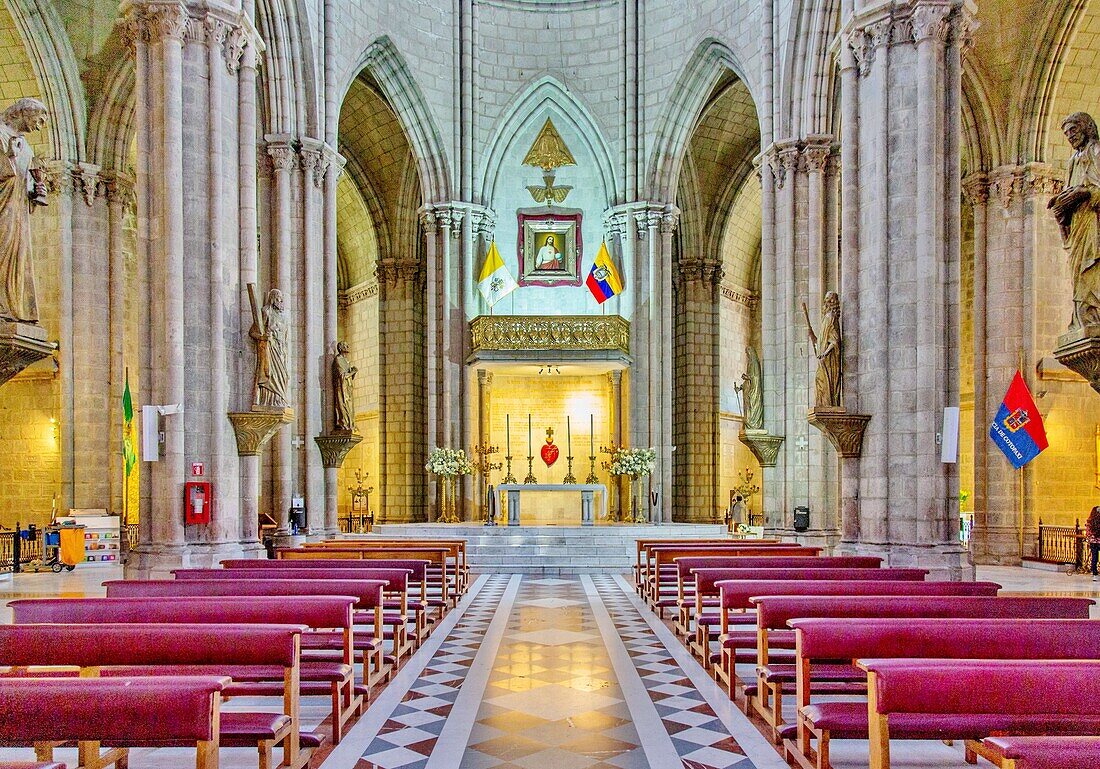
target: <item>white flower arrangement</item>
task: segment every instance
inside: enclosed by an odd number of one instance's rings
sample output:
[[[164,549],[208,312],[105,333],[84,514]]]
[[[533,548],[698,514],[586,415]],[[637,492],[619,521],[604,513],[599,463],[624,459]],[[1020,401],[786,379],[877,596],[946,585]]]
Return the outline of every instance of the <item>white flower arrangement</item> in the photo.
[[[428,456],[428,461],[425,468],[430,473],[444,477],[454,477],[472,474],[474,469],[463,449],[451,449],[438,447],[431,450]]]
[[[609,469],[612,475],[620,476],[643,477],[649,476],[655,468],[656,454],[654,448],[623,448],[614,453]]]

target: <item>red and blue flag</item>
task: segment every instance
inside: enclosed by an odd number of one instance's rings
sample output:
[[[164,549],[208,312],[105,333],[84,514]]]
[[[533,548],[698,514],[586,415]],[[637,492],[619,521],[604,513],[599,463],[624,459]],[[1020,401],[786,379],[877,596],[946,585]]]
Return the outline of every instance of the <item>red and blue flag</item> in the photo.
[[[1020,469],[1036,457],[1048,447],[1048,443],[1042,417],[1020,372],[1017,371],[989,431],[990,437],[1001,450],[1016,469]]]

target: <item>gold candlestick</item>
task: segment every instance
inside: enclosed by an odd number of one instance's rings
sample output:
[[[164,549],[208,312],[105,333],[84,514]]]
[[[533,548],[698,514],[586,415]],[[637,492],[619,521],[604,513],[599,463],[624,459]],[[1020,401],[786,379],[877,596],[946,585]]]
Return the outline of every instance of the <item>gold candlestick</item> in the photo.
[[[491,456],[500,452],[499,447],[494,446],[483,443],[475,448],[475,452],[480,459],[473,465],[483,477],[483,481],[487,487],[491,489],[491,471],[502,469],[502,464],[498,462],[493,464],[490,460]],[[485,505],[485,515],[488,525],[494,525],[489,516],[490,516],[489,498],[487,494]]]
[[[587,457],[590,461],[590,471],[585,482],[588,484],[597,484],[599,481],[596,471],[596,457],[594,454]]]
[[[573,473],[572,468],[574,457],[572,456],[567,456],[567,473],[563,479],[563,484],[575,484],[577,480]]]

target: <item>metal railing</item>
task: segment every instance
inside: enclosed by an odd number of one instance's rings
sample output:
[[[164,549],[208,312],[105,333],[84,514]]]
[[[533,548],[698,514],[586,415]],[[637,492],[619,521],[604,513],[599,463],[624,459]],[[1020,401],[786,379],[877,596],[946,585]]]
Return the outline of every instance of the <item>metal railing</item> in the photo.
[[[1045,525],[1040,518],[1038,527],[1039,531],[1038,542],[1038,560],[1050,563],[1073,565],[1079,572],[1092,564],[1088,564],[1089,549],[1087,545],[1085,532],[1081,529],[1079,519],[1072,527]]]
[[[369,533],[373,527],[373,513],[359,512],[361,513],[351,513],[346,516],[338,517],[338,527],[341,533]]]
[[[13,571],[15,566],[15,553],[18,548],[18,559],[20,566],[42,557],[43,530],[40,526],[32,530],[25,530],[21,529],[0,531],[0,571]],[[20,538],[17,549],[16,545],[16,537]]]

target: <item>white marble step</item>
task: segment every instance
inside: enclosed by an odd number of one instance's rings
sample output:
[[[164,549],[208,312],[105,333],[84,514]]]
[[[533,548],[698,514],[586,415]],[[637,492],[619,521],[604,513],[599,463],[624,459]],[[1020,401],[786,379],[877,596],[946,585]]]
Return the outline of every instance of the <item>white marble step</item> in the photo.
[[[629,571],[636,559],[636,538],[700,538],[721,536],[726,532],[723,525],[699,524],[633,525],[514,527],[487,527],[475,524],[381,524],[375,528],[375,535],[392,538],[464,538],[467,542],[467,558],[471,569],[479,572],[536,574],[547,576],[583,573],[620,573]]]

